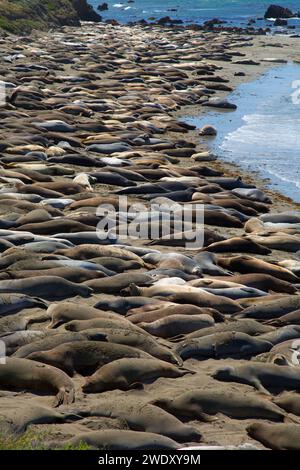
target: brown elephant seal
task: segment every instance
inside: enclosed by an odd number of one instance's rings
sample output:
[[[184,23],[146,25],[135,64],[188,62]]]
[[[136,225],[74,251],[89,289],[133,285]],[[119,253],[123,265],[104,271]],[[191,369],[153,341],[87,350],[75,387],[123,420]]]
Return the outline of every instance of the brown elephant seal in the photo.
[[[295,294],[297,291],[296,287],[286,281],[277,278],[268,274],[258,273],[252,273],[248,274],[243,274],[230,276],[230,281],[246,286],[263,290],[267,292],[270,291],[282,293]],[[218,280],[222,280],[227,281],[229,276],[220,276],[213,279]]]
[[[216,370],[212,375],[215,379],[228,382],[235,382],[250,385],[262,392],[269,395],[270,393],[266,388],[272,389],[287,390],[291,389],[292,390],[300,389],[300,371],[297,367],[283,366],[274,364],[256,363],[251,363],[234,367],[228,366]]]
[[[200,441],[202,436],[200,432],[193,427],[185,424],[171,414],[160,408],[151,404],[130,403],[126,402],[118,405],[115,401],[107,402],[103,403],[99,402],[87,410],[73,410],[73,414],[85,417],[105,417],[119,419],[126,422],[128,428],[135,431],[155,433],[166,436],[179,442]]]
[[[52,408],[29,402],[25,400],[14,400],[13,401],[6,400],[1,397],[0,413],[1,427],[2,432],[6,431],[9,435],[23,434],[29,426],[43,424],[58,424],[74,422],[82,418],[71,412],[60,412]]]
[[[212,317],[208,315],[178,315],[172,315],[165,318],[160,319],[150,323],[139,323],[138,326],[155,336],[163,338],[170,338],[177,335],[182,334],[187,334],[193,331],[212,326],[214,325],[214,321]]]
[[[61,266],[48,269],[34,270],[16,270],[18,271],[7,270],[6,272],[11,279],[23,279],[37,277],[41,275],[44,276],[52,276],[59,277],[68,281],[75,283],[81,283],[93,279],[97,279],[107,277],[104,273],[100,271],[91,270],[79,268],[65,267]]]
[[[130,292],[133,295],[166,297],[167,301],[178,303],[190,303],[200,307],[206,307],[215,309],[223,313],[235,313],[241,311],[242,309],[237,302],[222,296],[218,296],[204,291],[200,289],[187,287],[185,291],[185,286],[154,286],[142,288],[132,284],[128,287]]]
[[[180,446],[178,443],[168,437],[157,434],[127,430],[121,430],[111,429],[109,430],[105,430],[83,433],[71,439],[57,442],[53,441],[48,443],[49,448],[61,447],[63,444],[69,446],[76,446],[81,443],[85,443],[94,449],[105,449],[110,451],[115,450],[119,451],[122,450],[177,450]]]
[[[299,394],[295,393],[286,392],[278,396],[273,399],[273,402],[281,408],[285,410],[286,412],[291,413],[297,416],[300,416],[300,398]]]
[[[191,339],[204,337],[210,335],[218,333],[227,332],[239,332],[244,333],[251,336],[255,336],[273,331],[276,329],[271,326],[260,323],[252,319],[238,319],[240,320],[231,321],[223,322],[225,323],[215,324],[214,326],[195,331],[186,335],[179,335],[176,337],[172,338],[172,341],[179,341]]]
[[[38,307],[43,309],[47,307],[47,303],[41,299],[37,297],[33,297],[22,294],[10,294],[4,293],[0,295],[0,317],[7,315],[15,314],[24,309],[28,309]]]
[[[120,328],[105,328],[85,330],[80,333],[88,335],[92,338],[93,335],[97,336],[97,334],[105,336],[105,340],[111,343],[127,345],[144,351],[152,356],[164,361],[182,366],[182,359],[169,348],[158,343],[158,341],[150,335],[145,335],[143,331],[139,332],[138,330],[134,331],[126,328],[126,324],[122,329],[120,324]]]
[[[55,254],[60,254],[68,257],[72,259],[80,260],[84,260],[99,257],[109,257],[109,256],[122,259],[123,260],[135,260],[140,262],[142,261],[140,257],[134,253],[124,248],[121,248],[117,246],[113,246],[89,244],[82,244],[73,248],[63,249],[57,250]]]
[[[278,345],[289,340],[291,340],[296,339],[300,337],[300,325],[287,325],[270,332],[262,334],[263,335],[258,336],[258,339],[262,339],[270,342],[273,346]]]
[[[246,238],[240,237],[234,237],[229,239],[213,243],[206,247],[201,250],[206,251],[210,251],[216,253],[232,253],[236,252],[241,253],[252,253],[256,254],[267,255],[271,253],[271,250],[253,241]]]
[[[65,325],[65,329],[68,331],[80,332],[85,330],[96,329],[117,329],[123,328],[129,331],[136,332],[144,335],[145,336],[151,336],[150,334],[138,326],[133,324],[126,319],[121,317],[116,319],[117,318],[110,317],[109,313],[107,318],[101,316],[88,320],[74,320],[69,322]]]
[[[293,295],[289,296],[285,296],[279,299],[271,300],[268,297],[261,302],[257,302],[245,309],[240,313],[237,316],[241,318],[252,318],[256,319],[265,320],[274,319],[280,317],[285,314],[298,310],[300,307],[300,295]]]
[[[103,312],[95,308],[84,304],[80,304],[72,302],[61,302],[57,304],[51,304],[48,308],[47,312],[52,321],[47,328],[56,328],[62,324],[70,322],[74,320],[88,320],[102,317],[106,319],[116,319],[114,320],[123,319],[117,313],[109,312]]]
[[[268,351],[272,348],[272,344],[268,341],[259,339],[241,332],[237,332],[227,331],[228,332],[217,333],[199,338],[185,340],[181,342],[176,346],[175,351],[183,360],[190,358],[194,358],[203,359],[208,357],[217,359],[220,358],[232,357],[236,358],[249,357],[264,352]]]
[[[300,424],[277,424],[257,423],[253,423],[246,428],[248,435],[252,438],[262,443],[266,447],[273,450],[300,450]]]
[[[142,388],[144,383],[153,381],[160,377],[176,378],[181,377],[187,374],[192,374],[196,373],[187,369],[180,369],[169,363],[156,359],[134,358],[123,357],[107,364],[100,368],[91,376],[87,378],[85,383],[82,388],[84,393],[101,393],[106,391],[118,389],[126,391],[135,388]]]
[[[284,281],[292,283],[296,283],[300,280],[293,272],[287,269],[254,257],[243,255],[245,256],[236,256],[228,258],[226,257],[219,257],[218,262],[221,266],[232,271],[238,272],[242,274],[257,273],[261,273],[271,275]]]
[[[63,404],[68,404],[74,402],[75,396],[74,384],[70,378],[61,370],[54,367],[30,360],[21,358],[7,358],[5,364],[0,364],[0,386],[2,389],[15,390],[25,389],[40,392],[55,392],[56,396],[53,404],[54,408]]]
[[[162,304],[160,303],[148,310],[146,305],[144,309],[143,307],[129,310],[126,316],[132,323],[137,324],[142,322],[145,323],[151,323],[164,318],[175,315],[183,315],[187,316],[202,315],[209,315],[216,322],[220,322],[224,321],[224,317],[221,313],[214,309],[206,308],[201,308],[191,304],[180,304],[165,302]]]
[[[40,276],[31,278],[0,281],[0,293],[19,293],[35,297],[38,296],[46,300],[61,300],[67,298],[73,297],[78,295],[82,297],[88,297],[92,294],[92,289],[85,285],[79,285],[55,276]]]
[[[72,377],[76,372],[86,375],[92,373],[97,369],[106,364],[121,358],[144,358],[142,359],[152,358],[152,356],[141,350],[127,346],[118,344],[106,343],[91,341],[83,341],[64,344],[58,346],[51,350],[35,352],[29,355],[28,359],[41,362],[46,364],[52,365],[64,371]]]
[[[35,352],[42,351],[46,351],[54,348],[62,344],[70,343],[76,341],[92,340],[96,341],[106,341],[106,334],[101,332],[97,330],[92,330],[89,332],[84,332],[78,333],[72,332],[68,332],[53,334],[49,336],[43,337],[33,341],[18,348],[16,352],[13,353],[12,357],[26,358],[31,354]]]
[[[269,324],[274,326],[293,325],[300,325],[300,309],[299,309],[297,310],[296,310],[281,316],[278,318],[272,319],[267,322]]]
[[[173,399],[169,398],[154,400],[152,403],[158,406],[180,418],[186,418],[199,419],[203,421],[212,421],[211,417],[219,413],[223,414],[234,419],[264,419],[278,421],[282,421],[286,418],[286,414],[277,406],[268,400],[251,396],[247,396],[241,393],[228,391],[200,390],[193,390],[184,393]]]
[[[139,285],[150,284],[153,282],[153,278],[147,274],[141,273],[131,273],[125,272],[127,273],[116,274],[116,275],[101,279],[95,279],[85,282],[85,285],[93,289],[93,291],[97,293],[114,294],[118,294],[123,289],[127,288],[130,284],[135,283]]]

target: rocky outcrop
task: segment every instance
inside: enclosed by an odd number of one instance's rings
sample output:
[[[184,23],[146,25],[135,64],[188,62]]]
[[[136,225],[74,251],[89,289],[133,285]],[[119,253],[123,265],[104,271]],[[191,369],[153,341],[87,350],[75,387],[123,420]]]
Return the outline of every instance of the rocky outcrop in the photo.
[[[99,22],[103,19],[102,18],[93,8],[90,4],[88,4],[87,0],[71,0],[71,2],[74,8],[78,15],[79,19],[79,20],[86,21]]]
[[[272,4],[273,5],[270,5],[265,14],[265,18],[278,18],[282,19],[286,18],[290,18],[294,16],[291,10],[287,8]]]
[[[97,8],[98,11],[107,11],[108,9],[108,5],[105,1],[104,3],[100,4]]]
[[[19,34],[27,33],[34,29],[41,29],[43,30],[61,26],[80,26],[80,20],[97,21],[101,21],[101,16],[96,13],[86,0],[0,0],[0,30],[5,30],[12,33]]]

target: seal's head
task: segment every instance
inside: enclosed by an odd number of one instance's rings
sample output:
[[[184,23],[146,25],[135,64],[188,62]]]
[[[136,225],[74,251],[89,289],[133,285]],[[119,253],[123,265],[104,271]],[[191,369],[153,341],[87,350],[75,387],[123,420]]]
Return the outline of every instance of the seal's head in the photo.
[[[234,371],[234,368],[230,366],[226,366],[218,369],[212,374],[212,377],[217,380],[224,381],[231,381],[232,376]]]

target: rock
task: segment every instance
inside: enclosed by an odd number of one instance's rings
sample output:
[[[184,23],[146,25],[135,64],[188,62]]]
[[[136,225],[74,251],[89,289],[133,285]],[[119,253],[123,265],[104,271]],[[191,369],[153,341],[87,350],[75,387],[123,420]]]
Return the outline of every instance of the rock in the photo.
[[[293,17],[293,14],[291,10],[287,8],[272,4],[272,5],[269,6],[264,16],[266,18],[289,18]]]
[[[107,11],[108,9],[108,4],[105,2],[103,3],[99,5],[98,4],[97,10],[102,11]]]
[[[213,126],[209,125],[204,125],[200,130],[200,135],[205,136],[215,136],[217,135],[217,131]]]
[[[235,72],[234,75],[235,76],[245,76],[246,74],[244,72],[240,71],[239,72]]]
[[[92,6],[88,4],[86,0],[72,0],[71,2],[78,15],[79,19],[83,21],[87,21],[98,22],[102,21],[102,17],[94,10]]]
[[[283,19],[281,19],[277,18],[274,23],[274,26],[287,26],[288,22],[287,20]]]
[[[204,28],[207,29],[213,29],[216,25],[220,25],[226,23],[226,21],[221,20],[217,18],[213,18],[213,19],[205,21],[203,24]]]

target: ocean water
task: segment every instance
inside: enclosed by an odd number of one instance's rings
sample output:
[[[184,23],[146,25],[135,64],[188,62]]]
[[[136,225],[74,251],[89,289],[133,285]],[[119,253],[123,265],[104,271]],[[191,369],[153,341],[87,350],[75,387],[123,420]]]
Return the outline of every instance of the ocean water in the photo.
[[[286,64],[271,69],[253,82],[242,84],[234,92],[227,97],[229,101],[234,103],[239,107],[234,111],[210,111],[198,117],[186,118],[186,121],[194,124],[200,128],[206,124],[212,124],[218,129],[218,135],[214,138],[207,138],[211,149],[222,159],[229,162],[236,163],[246,170],[259,172],[260,176],[269,180],[268,185],[273,188],[290,197],[296,202],[300,202],[300,65],[294,64]]]
[[[117,0],[105,0],[109,7],[108,11],[100,12],[104,19],[113,18],[123,23],[144,19],[155,18],[157,19],[165,16],[169,16],[175,19],[180,19],[186,22],[202,23],[207,20],[216,17],[228,21],[230,25],[245,25],[250,18],[254,18],[263,17],[266,9],[273,1],[257,0],[256,1],[250,0],[135,0],[134,3],[128,3],[128,0],[119,1]],[[300,11],[300,4],[299,0],[283,0],[285,1],[274,2],[289,8],[294,12]],[[297,26],[298,31],[300,28],[300,19],[290,19],[289,24]],[[102,0],[88,0],[96,9],[99,4],[103,3]],[[266,21],[257,21],[256,27],[266,26]],[[272,25],[272,21],[267,23]]]

